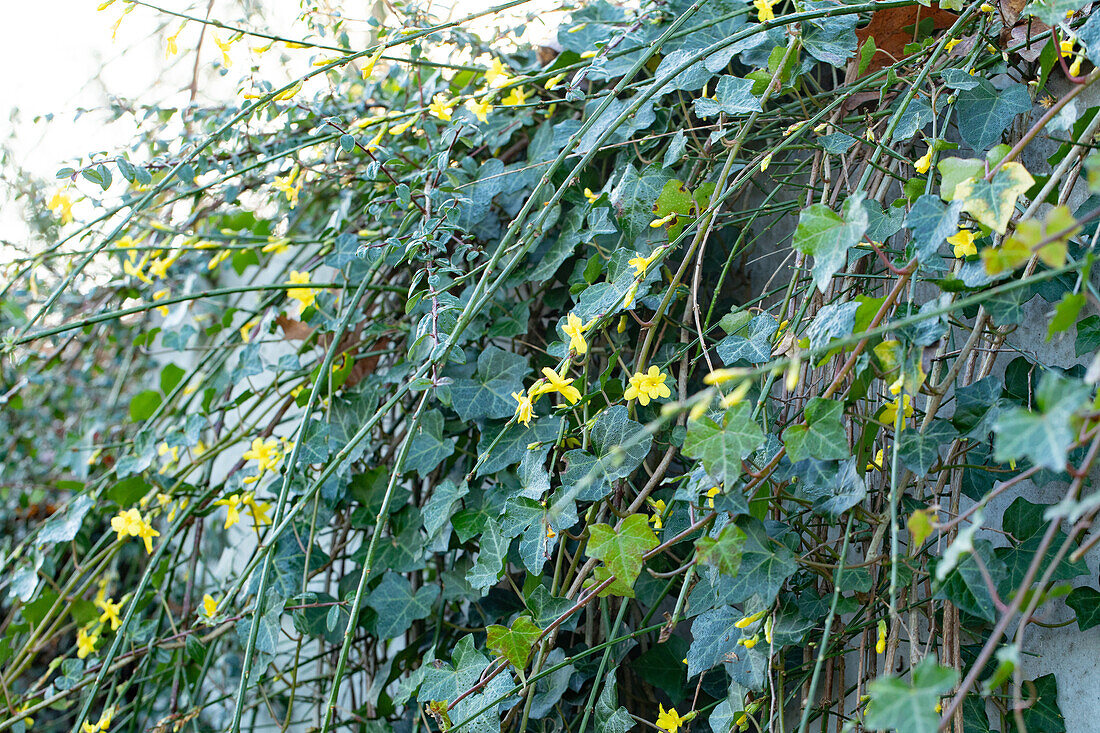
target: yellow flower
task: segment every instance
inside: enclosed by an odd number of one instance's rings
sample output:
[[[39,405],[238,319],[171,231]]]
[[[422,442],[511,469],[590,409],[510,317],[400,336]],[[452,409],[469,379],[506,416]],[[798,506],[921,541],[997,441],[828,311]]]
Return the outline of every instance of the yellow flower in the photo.
[[[143,271],[148,258],[148,253],[140,261],[137,259],[138,253],[136,250],[130,250],[127,255],[127,259],[123,261],[123,268],[124,274],[134,277],[143,282],[151,285],[152,281]]]
[[[222,499],[214,502],[214,505],[221,505],[227,507],[227,516],[224,528],[227,529],[240,522],[240,507],[242,502],[240,495],[235,493],[226,499]]]
[[[752,637],[746,638],[741,638],[738,642],[739,644],[744,646],[748,649],[751,649],[758,643],[759,637],[758,633]]]
[[[928,172],[931,164],[931,160],[932,150],[930,149],[920,158],[914,162],[914,168],[918,174],[924,174]]]
[[[210,258],[207,264],[207,269],[212,271],[225,261],[231,256],[231,250],[223,249]]]
[[[234,40],[224,41],[219,38],[217,34],[214,34],[214,39],[216,44],[222,52],[223,67],[230,68],[232,65],[232,60],[228,52]]]
[[[544,84],[544,88],[548,91],[552,90],[557,87],[567,74],[567,72],[562,72],[547,79]]]
[[[312,288],[289,288],[286,296],[299,302],[299,315],[307,309],[315,304],[316,298],[316,290]],[[293,284],[308,284],[311,282],[309,273],[297,271],[291,271],[289,278],[289,282]]]
[[[886,651],[887,631],[887,625],[884,619],[879,619],[877,626],[877,638],[875,650],[877,654],[882,654]]]
[[[652,399],[667,398],[671,396],[670,388],[665,383],[667,376],[654,364],[646,373],[638,372],[631,376],[629,380],[629,385],[623,394],[626,400],[637,399],[642,406],[647,406]]]
[[[103,612],[99,618],[99,623],[110,623],[112,631],[117,630],[121,624],[121,620],[119,613],[122,608],[122,604],[113,602],[111,598],[106,598],[94,605],[100,608]]]
[[[674,223],[677,218],[677,212],[673,212],[665,216],[654,220],[650,223],[650,227],[655,228],[659,228],[670,223]]]
[[[991,4],[987,3],[982,3],[980,7],[980,11],[984,13],[991,13],[995,11],[995,8]]]
[[[1075,77],[1079,76],[1083,62],[1084,56],[1079,54],[1072,63],[1069,68],[1069,74]]]
[[[574,404],[580,400],[581,395],[578,389],[572,385],[574,378],[564,379],[564,371],[567,365],[563,367],[563,373],[559,374],[547,366],[541,370],[545,380],[541,380],[531,387],[530,394],[532,399],[540,395],[555,392],[560,393],[570,404]]]
[[[360,71],[363,79],[368,79],[373,71],[376,64],[386,49],[385,44],[381,45],[368,57]]]
[[[666,503],[662,500],[660,499],[650,502],[655,511],[655,513],[649,517],[648,521],[654,524],[654,529],[659,530],[663,528],[663,516],[666,510]]]
[[[485,79],[489,86],[493,88],[499,88],[505,85],[512,79],[508,73],[506,68],[499,59],[494,58],[489,68],[484,73]]]
[[[277,255],[286,252],[289,248],[288,244],[289,242],[289,238],[279,238],[273,236],[269,238],[268,244],[266,244],[261,248],[261,252],[266,253],[273,253]]]
[[[141,538],[144,544],[147,554],[152,554],[152,539],[160,536],[159,531],[155,530],[148,521],[143,521],[137,536]]]
[[[491,111],[492,107],[484,97],[480,102],[472,98],[465,101],[465,108],[474,115],[481,122],[487,122],[487,114]]]
[[[725,409],[739,404],[745,397],[754,383],[750,378],[743,381],[721,400],[720,405]]]
[[[508,95],[503,98],[502,104],[506,106],[516,106],[524,104],[529,96],[524,90],[522,86],[518,86],[511,89]]]
[[[515,418],[526,426],[528,426],[533,416],[533,403],[530,397],[524,392],[514,392],[510,394],[517,402],[517,406],[515,414]]]
[[[714,509],[714,498],[719,494],[721,490],[719,486],[714,486],[706,492],[707,502],[707,507],[710,509]]]
[[[251,333],[259,323],[259,319],[251,319],[240,327],[239,332],[244,343],[251,343]]]
[[[740,368],[721,368],[713,371],[704,376],[704,384],[709,385],[718,385],[723,384],[731,380],[741,378],[747,376],[747,370]]]
[[[297,206],[303,182],[301,179],[297,180],[301,169],[296,166],[290,173],[285,176],[275,176],[272,186],[277,190],[283,193],[292,207]]]
[[[79,628],[77,635],[77,655],[79,659],[83,659],[95,652],[95,647],[99,639],[98,631],[90,632],[83,628]]]
[[[457,100],[448,99],[444,93],[438,93],[434,95],[433,100],[429,105],[429,113],[443,121],[451,121],[452,117],[452,111],[455,105],[457,105]]]
[[[587,330],[593,325],[594,321],[586,324],[577,316],[571,312],[567,315],[567,324],[562,327],[563,332],[570,338],[570,349],[580,355],[586,354],[588,347],[583,334]]]
[[[278,101],[284,101],[293,98],[301,89],[303,85],[303,81],[299,81],[286,89],[274,95],[271,99]]]
[[[601,194],[593,193],[591,189],[586,187],[583,192],[584,196],[590,203],[594,203],[600,196]]]
[[[135,537],[141,534],[142,517],[140,512],[134,508],[130,508],[123,512],[119,512],[118,516],[111,517],[111,529],[119,534],[118,539],[122,540],[128,537]]]
[[[217,608],[218,604],[210,594],[204,594],[202,601],[203,606],[202,611],[207,618],[211,618],[215,616],[217,612]]]
[[[773,20],[775,16],[773,9],[778,0],[753,0],[753,4],[758,12],[758,19],[761,23]]]
[[[282,457],[278,447],[279,443],[278,438],[271,438],[266,441],[260,438],[254,438],[251,444],[251,448],[242,455],[243,460],[253,460],[257,462],[259,473],[274,469]]]
[[[152,261],[149,266],[149,273],[160,279],[166,279],[168,268],[181,257],[181,252],[177,252],[175,255],[158,258]]]
[[[659,703],[659,715],[656,724],[657,727],[670,733],[677,733],[679,727],[690,720],[690,717],[681,717],[677,712],[674,707],[666,711]]]
[[[960,43],[962,39],[951,39],[945,44],[944,49],[945,52],[949,53]]]
[[[739,629],[743,629],[758,621],[767,614],[768,610],[767,608],[750,615],[746,616],[735,622],[735,627]]]
[[[884,453],[884,449],[879,448],[873,460],[866,465],[866,471],[877,470],[883,470]]]
[[[82,733],[102,733],[108,730],[111,724],[114,712],[114,707],[105,709],[97,723],[93,724],[88,721],[83,722],[81,728]]]
[[[258,526],[265,526],[271,524],[271,520],[268,514],[271,508],[270,503],[256,500],[253,492],[249,492],[242,499],[243,503],[247,505],[249,513],[251,514],[254,528]]]
[[[415,116],[408,119],[408,120],[393,127],[389,132],[391,135],[396,136],[403,134],[407,130],[415,123]]]
[[[166,58],[177,54],[178,50],[177,39],[186,26],[186,23],[182,23],[174,34],[166,38]]]
[[[960,229],[955,235],[948,237],[946,241],[953,246],[953,253],[956,258],[963,258],[969,256],[977,255],[977,249],[975,243],[975,237],[973,232],[965,229]]]
[[[640,255],[636,256],[628,261],[628,264],[634,268],[637,276],[644,277],[649,267],[658,257],[662,250],[659,248],[652,253],[647,258]]]
[[[904,393],[901,397],[886,405],[882,412],[881,418],[884,423],[891,425],[895,424],[900,403],[904,418],[912,417],[914,410],[911,403],[910,395]],[[904,430],[905,423],[903,419],[902,426]]]

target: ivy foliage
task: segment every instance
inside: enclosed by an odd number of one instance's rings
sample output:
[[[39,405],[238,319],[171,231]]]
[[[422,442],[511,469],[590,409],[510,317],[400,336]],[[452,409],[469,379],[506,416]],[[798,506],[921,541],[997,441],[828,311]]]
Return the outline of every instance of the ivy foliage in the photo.
[[[596,0],[562,10],[554,39],[537,48],[517,29],[490,42],[474,23],[514,6],[447,21],[409,3],[364,22],[306,8],[298,40],[268,32],[258,20],[174,15],[170,55],[192,34],[216,41],[220,74],[249,54],[278,54],[285,77],[240,76],[240,99],[185,109],[145,107],[129,149],[88,155],[22,196],[43,240],[14,257],[2,292],[3,522],[2,729],[21,730],[322,730],[624,733],[640,724],[714,731],[793,730],[1008,730],[1021,715],[1030,730],[1064,731],[1055,675],[1028,681],[1019,665],[1030,618],[1060,609],[1083,632],[1099,623],[1084,558],[1099,504],[1090,475],[1100,447],[1097,291],[1090,275],[1100,202],[1097,107],[1088,107],[1100,26],[1073,0],[994,8],[972,3],[680,0],[627,6]],[[1028,338],[1034,332],[1075,355],[1055,365]],[[1020,494],[1032,483],[1057,487],[1063,498],[1045,505]],[[120,1],[122,14],[160,10]]]

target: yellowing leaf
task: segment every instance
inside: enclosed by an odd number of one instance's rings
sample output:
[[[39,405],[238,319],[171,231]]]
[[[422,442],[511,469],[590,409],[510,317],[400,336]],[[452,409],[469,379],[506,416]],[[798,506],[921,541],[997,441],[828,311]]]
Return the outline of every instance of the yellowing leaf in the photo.
[[[1075,219],[1067,207],[1057,206],[1049,211],[1042,221],[1031,219],[1019,222],[1014,233],[1008,238],[1017,248],[1022,247],[1027,248],[1029,255],[1036,252],[1042,261],[1050,267],[1057,268],[1065,265],[1067,240],[1079,230]]]
[[[915,553],[925,541],[931,533],[933,529],[932,517],[934,516],[934,510],[929,508],[916,511],[910,516],[907,522],[907,526],[911,537],[910,552]]]
[[[541,634],[541,630],[527,615],[519,616],[509,627],[498,625],[492,625],[487,628],[487,646],[509,662],[518,669],[523,669]]]
[[[954,198],[962,201],[964,210],[980,223],[1000,233],[1004,233],[1014,210],[1017,199],[1034,184],[1034,180],[1021,163],[1009,162],[999,169],[991,181],[975,176],[958,183],[954,191]]]
[[[619,529],[614,529],[606,524],[595,524],[590,529],[590,537],[586,551],[589,556],[604,561],[608,570],[630,590],[629,596],[633,597],[632,586],[642,568],[644,554],[658,545],[659,541],[649,525],[648,517],[643,514],[634,514],[624,519]]]

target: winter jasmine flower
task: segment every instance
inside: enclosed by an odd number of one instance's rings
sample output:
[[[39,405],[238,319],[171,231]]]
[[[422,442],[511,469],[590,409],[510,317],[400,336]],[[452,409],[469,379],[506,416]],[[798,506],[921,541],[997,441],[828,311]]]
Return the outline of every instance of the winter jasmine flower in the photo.
[[[670,733],[677,733],[678,729],[684,724],[690,721],[692,715],[680,717],[675,708],[671,708],[667,711],[659,703],[659,715],[656,724],[657,727]]]
[[[567,324],[562,327],[563,332],[570,338],[570,349],[580,356],[586,354],[588,347],[583,335],[585,331],[589,329],[594,322],[586,324],[577,316],[571,312],[567,315]]]
[[[518,86],[511,89],[508,95],[503,98],[501,103],[506,106],[516,106],[523,105],[529,96],[522,86]]]
[[[545,379],[532,386],[530,393],[532,399],[540,395],[555,392],[560,393],[570,404],[574,404],[580,400],[581,394],[577,388],[572,385],[574,378],[564,379],[564,370],[568,365],[564,365],[562,375],[545,366],[541,371]]]
[[[306,287],[307,288],[290,288],[286,291],[288,297],[299,302],[299,316],[308,308],[315,304],[317,291],[315,289]],[[297,285],[306,285],[311,282],[309,272],[292,271],[289,275],[289,283]]]
[[[637,399],[642,406],[647,406],[652,399],[667,398],[671,396],[670,388],[665,383],[667,376],[655,365],[649,368],[648,372],[638,372],[630,377],[628,386],[624,393],[624,398],[628,400]]]
[[[930,167],[932,151],[930,148],[923,156],[914,162],[914,168],[917,173],[923,174],[927,173]]]
[[[487,114],[493,109],[485,97],[479,102],[472,98],[466,101],[464,107],[470,112],[481,122],[487,122]]]
[[[443,121],[451,121],[453,108],[457,105],[457,100],[449,99],[441,92],[434,95],[433,100],[429,105],[429,113]]]
[[[975,237],[973,232],[965,229],[960,229],[955,235],[948,237],[946,241],[953,246],[953,253],[956,258],[963,258],[977,254],[977,249],[975,243]]]
[[[762,23],[773,20],[775,16],[773,9],[778,0],[753,0],[753,4],[758,12],[758,21]]]
[[[643,277],[646,275],[648,268],[658,258],[663,249],[659,248],[646,257],[638,255],[628,261],[628,264],[635,269],[636,276]],[[675,217],[675,213],[669,216]]]
[[[523,392],[514,392],[510,394],[517,402],[515,417],[517,421],[522,423],[528,427],[533,416],[533,403],[530,396]]]
[[[47,207],[56,215],[60,218],[63,224],[67,224],[73,222],[72,207],[72,200],[64,191],[58,190],[52,196],[47,203]]]

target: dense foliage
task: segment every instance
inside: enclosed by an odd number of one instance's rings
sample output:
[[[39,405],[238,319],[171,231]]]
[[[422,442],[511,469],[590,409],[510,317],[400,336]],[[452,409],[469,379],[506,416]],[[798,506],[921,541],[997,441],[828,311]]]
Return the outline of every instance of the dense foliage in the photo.
[[[282,38],[248,22],[171,13],[167,53],[197,53],[200,32],[226,74],[266,55],[313,63],[305,74],[272,79],[242,74],[240,101],[212,108],[115,108],[136,127],[131,149],[90,155],[22,196],[46,243],[15,255],[2,291],[3,593],[0,730],[321,730],[621,733],[633,728],[736,730],[1064,731],[1054,676],[1026,679],[1021,659],[1032,620],[1059,608],[1083,630],[1098,623],[1099,591],[1081,578],[1097,501],[1089,475],[1100,446],[1095,384],[1100,366],[1057,369],[1018,339],[1037,330],[1090,360],[1100,340],[1090,268],[1100,200],[1091,152],[1100,117],[1088,101],[1100,54],[1100,20],[1074,0],[1037,0],[1030,5],[792,0],[671,0],[627,8],[595,0],[564,13],[555,47],[532,47],[519,30],[491,41],[409,5],[364,23],[305,12],[302,37]],[[1031,482],[1059,487],[1061,502],[995,504]],[[166,12],[122,0],[103,12]],[[97,217],[73,223],[72,203],[96,206]]]

